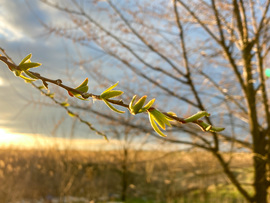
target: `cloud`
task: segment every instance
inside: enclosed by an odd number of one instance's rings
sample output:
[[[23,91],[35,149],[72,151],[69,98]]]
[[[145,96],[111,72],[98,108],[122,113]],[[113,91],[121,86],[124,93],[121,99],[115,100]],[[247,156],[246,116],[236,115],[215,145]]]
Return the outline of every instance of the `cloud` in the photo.
[[[34,18],[30,18],[29,14],[29,10],[27,13],[27,6],[26,6],[24,1],[18,0],[19,1],[15,1],[9,0],[11,1],[0,0],[1,5],[0,9],[1,13],[1,17],[0,18],[1,22],[0,27],[1,32],[0,30],[1,35],[9,41],[20,40],[27,37],[31,32],[31,27],[35,27],[36,23]]]

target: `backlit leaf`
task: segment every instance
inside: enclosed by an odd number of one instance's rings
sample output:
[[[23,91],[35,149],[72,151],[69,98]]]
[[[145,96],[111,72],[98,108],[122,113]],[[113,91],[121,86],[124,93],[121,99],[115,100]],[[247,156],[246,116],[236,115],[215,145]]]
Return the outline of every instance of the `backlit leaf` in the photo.
[[[22,75],[18,76],[22,78],[27,82],[32,82],[37,80],[35,79],[29,78]]]
[[[30,62],[32,62],[30,60],[32,56],[31,52],[30,54],[25,57],[20,63],[19,66],[23,64],[23,63]]]
[[[30,62],[28,63],[24,63],[18,66],[20,69],[24,71],[29,69],[32,68],[38,67],[42,65],[43,64],[39,63]]]
[[[164,137],[168,136],[164,134],[157,126],[154,120],[153,115],[149,113],[149,117],[150,123],[152,127],[160,136]]]
[[[34,79],[38,79],[38,78],[28,71],[27,70],[23,72],[28,75],[30,77]]]
[[[69,103],[65,102],[64,102],[60,104],[61,106],[68,107],[69,105]]]
[[[210,116],[210,114],[205,111],[201,111],[183,120],[186,122],[192,122],[197,120],[205,116]]]
[[[88,82],[88,78],[86,78],[79,86],[74,89],[78,89],[82,87],[87,86]]]
[[[103,99],[108,99],[122,95],[124,92],[119,90],[112,90],[110,91],[104,92],[99,96]]]
[[[119,82],[116,83],[104,91],[103,93],[107,92],[111,90],[117,86]]]
[[[110,104],[107,100],[103,99],[103,100],[108,107],[112,110],[118,113],[125,113],[125,111],[122,111],[117,109]]]
[[[153,99],[149,101],[139,112],[143,112],[147,110],[152,106],[155,101],[155,99]]]

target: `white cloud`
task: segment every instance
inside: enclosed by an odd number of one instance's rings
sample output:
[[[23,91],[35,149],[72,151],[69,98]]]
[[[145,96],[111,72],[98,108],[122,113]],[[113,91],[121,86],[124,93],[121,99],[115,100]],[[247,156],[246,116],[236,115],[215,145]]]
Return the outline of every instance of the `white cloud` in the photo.
[[[0,36],[6,38],[6,40],[10,41],[19,40],[24,37],[24,35],[21,31],[11,24],[10,24],[7,22],[5,17],[1,16],[0,17]]]

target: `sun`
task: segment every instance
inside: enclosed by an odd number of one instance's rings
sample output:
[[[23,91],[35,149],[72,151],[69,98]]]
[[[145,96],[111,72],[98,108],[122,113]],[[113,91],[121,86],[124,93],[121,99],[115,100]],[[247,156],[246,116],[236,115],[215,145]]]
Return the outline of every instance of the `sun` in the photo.
[[[0,86],[4,86],[4,80],[0,77]],[[1,131],[0,132],[1,133]],[[1,130],[1,129],[0,130]]]
[[[10,132],[6,129],[2,128],[0,128],[0,147],[7,146],[23,146],[25,141],[24,142],[25,137],[24,135],[16,134],[14,134]]]

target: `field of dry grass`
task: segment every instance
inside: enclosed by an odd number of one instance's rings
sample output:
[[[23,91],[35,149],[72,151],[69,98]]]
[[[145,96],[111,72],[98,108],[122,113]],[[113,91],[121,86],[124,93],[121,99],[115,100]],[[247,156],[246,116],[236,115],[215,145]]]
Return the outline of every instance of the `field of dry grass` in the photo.
[[[22,200],[28,200],[32,202],[49,202],[50,199],[60,202],[68,202],[68,197],[73,197],[82,198],[75,203],[84,202],[103,202],[115,200],[129,202],[231,202],[244,202],[243,198],[238,193],[223,173],[222,169],[213,157],[208,153],[200,151],[184,152],[144,151],[70,151],[50,149],[46,150],[18,150],[10,148],[0,150],[0,203],[8,203],[22,202]],[[248,187],[252,177],[251,164],[251,155],[244,153],[235,153],[226,155],[238,178]]]

